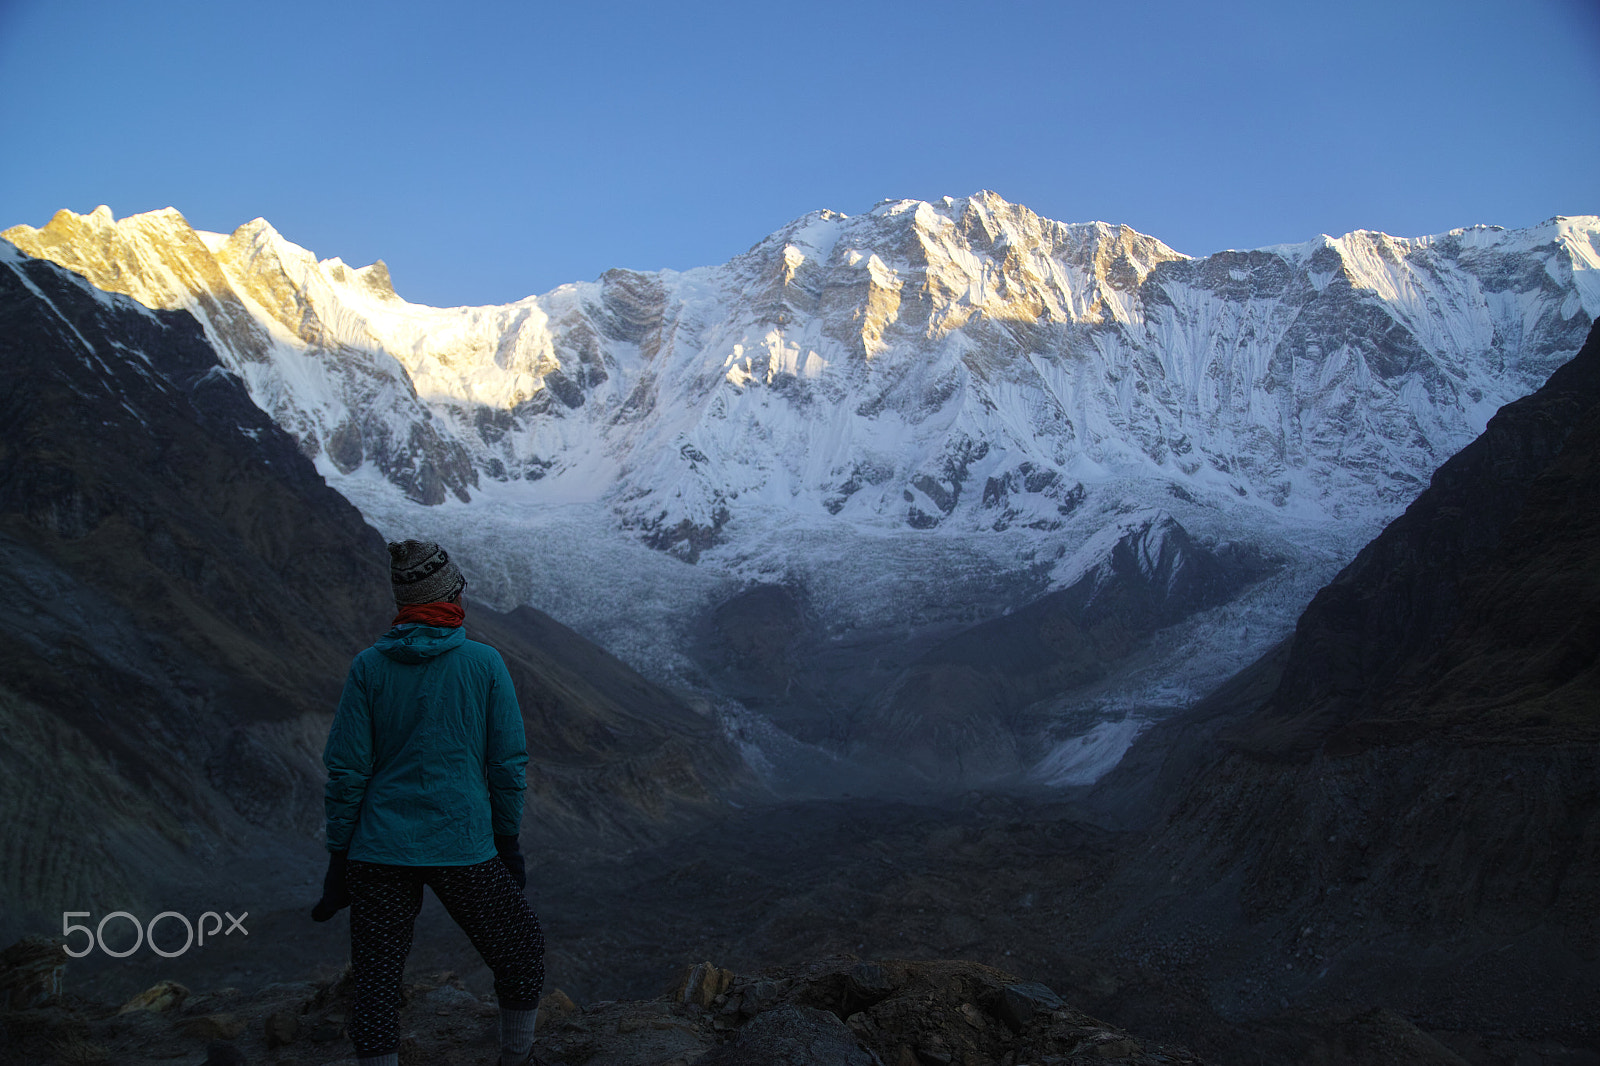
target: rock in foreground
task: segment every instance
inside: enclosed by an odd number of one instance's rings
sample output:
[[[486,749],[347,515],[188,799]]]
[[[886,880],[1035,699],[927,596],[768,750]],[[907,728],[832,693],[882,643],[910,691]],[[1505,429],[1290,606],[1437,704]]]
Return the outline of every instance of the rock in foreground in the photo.
[[[846,956],[744,977],[704,963],[685,973],[671,992],[655,1000],[608,1002],[579,1007],[558,990],[549,991],[542,1006],[538,1047],[546,1062],[608,1066],[1012,1066],[1078,1063],[1197,1064],[1202,1060],[1185,1050],[1146,1042],[1070,1008],[1049,989],[972,962],[865,962]],[[199,995],[168,1015],[147,1011],[119,1014],[116,1007],[66,999],[0,1016],[4,1062],[102,1062],[130,1066],[218,1060],[300,1066],[354,1063],[343,1027],[349,1008],[345,982],[335,981],[272,985],[248,994],[230,989]],[[490,1066],[498,1060],[494,1004],[470,994],[452,974],[407,985],[400,1053],[402,1065]],[[240,1027],[229,1044],[200,1021],[225,1016]]]

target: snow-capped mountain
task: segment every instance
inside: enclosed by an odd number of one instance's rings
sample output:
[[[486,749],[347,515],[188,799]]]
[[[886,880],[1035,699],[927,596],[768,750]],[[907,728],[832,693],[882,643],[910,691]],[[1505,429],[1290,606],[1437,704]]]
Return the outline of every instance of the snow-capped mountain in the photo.
[[[900,640],[902,666],[951,633],[1078,581],[1096,562],[1083,554],[1113,524],[1170,519],[1210,548],[1242,541],[1283,566],[1239,597],[1160,631],[1139,670],[1096,695],[1107,707],[1167,704],[1280,638],[1313,591],[1505,403],[1529,392],[1578,348],[1600,305],[1600,217],[1556,218],[1523,231],[1481,227],[1410,240],[1369,232],[1192,259],[1123,226],[1054,223],[988,192],[963,199],[885,202],[855,218],[823,210],[797,220],[728,263],[679,273],[619,271],[500,307],[433,309],[399,299],[381,262],[361,269],[312,256],[257,219],[226,236],[195,231],[171,209],[114,221],[108,208],[4,232],[15,245],[155,307],[190,309],[254,397],[382,531],[451,537],[483,594],[503,606],[534,601],[657,676],[715,687],[715,672],[691,652],[690,623],[754,582],[798,590],[808,628],[793,639],[821,653],[838,642]]]
[[[1193,260],[1125,227],[1056,224],[988,193],[938,204],[893,201],[855,219],[825,211],[802,218],[722,267],[650,274],[621,271],[502,307],[433,309],[400,301],[381,262],[359,270],[315,258],[257,219],[226,237],[194,231],[171,209],[114,222],[108,209],[5,232],[13,243],[151,305],[192,309],[264,407],[336,476],[370,465],[421,503],[470,498],[483,479],[549,479],[551,496],[608,498],[625,521],[687,554],[707,545],[747,500],[887,526],[988,528],[1055,520],[1077,483],[1119,473],[1166,478],[1192,491],[1231,493],[1300,515],[1339,517],[1358,500],[1403,501],[1504,402],[1528,392],[1575,350],[1600,302],[1600,224],[1592,217],[1553,220],[1523,232],[1479,228],[1408,241],[1368,232]]]

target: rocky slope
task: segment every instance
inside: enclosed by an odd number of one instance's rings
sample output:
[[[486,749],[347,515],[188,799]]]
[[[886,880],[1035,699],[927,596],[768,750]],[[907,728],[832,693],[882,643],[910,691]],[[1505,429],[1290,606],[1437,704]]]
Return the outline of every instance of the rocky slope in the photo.
[[[155,911],[206,896],[202,910],[248,899],[258,910],[301,898],[319,853],[322,741],[350,657],[385,627],[391,614],[382,538],[316,472],[292,438],[272,423],[219,361],[194,318],[99,292],[74,275],[6,249],[0,259],[0,346],[8,372],[0,381],[0,581],[14,624],[0,654],[0,766],[8,783],[0,812],[0,935],[57,928],[63,909]],[[522,693],[535,758],[528,818],[535,835],[633,838],[708,806],[712,792],[738,780],[739,762],[712,722],[549,618],[525,608],[506,615],[474,607],[472,629],[501,645]]]
[[[1184,966],[1224,1010],[1245,1017],[1283,999],[1322,1006],[1342,997],[1381,1002],[1443,1028],[1486,1026],[1592,1044],[1600,1041],[1600,762],[1600,569],[1600,481],[1600,330],[1576,357],[1536,393],[1501,410],[1481,437],[1440,468],[1427,491],[1310,604],[1288,644],[1185,718],[1153,729],[1099,789],[1101,804],[1151,828],[1150,840],[1108,883],[1109,937],[1128,936],[1134,951],[1167,951],[1179,936],[1208,944]]]
[[[858,800],[748,808],[671,841],[597,863],[552,851],[538,861],[530,888],[549,938],[550,983],[588,1006],[544,1030],[560,1061],[661,1063],[738,1036],[752,1016],[786,1003],[853,1014],[838,992],[858,958],[881,969],[907,993],[868,1014],[882,1061],[896,1062],[899,1044],[979,1062],[1039,1062],[986,998],[998,971],[1057,991],[1070,1011],[1090,1014],[1129,1034],[1142,1053],[1172,1054],[1180,1043],[1218,1064],[1310,1062],[1347,1066],[1377,1062],[1493,1066],[1586,1063],[1581,1046],[1519,1036],[1490,1017],[1455,1028],[1412,1021],[1379,1001],[1358,998],[1330,1007],[1278,1006],[1281,990],[1248,1019],[1221,1015],[1186,965],[1211,946],[1200,932],[1173,938],[1166,950],[1118,952],[1119,944],[1094,943],[1103,914],[1095,904],[1121,848],[1139,843],[1088,825],[1069,805],[973,795],[965,803],[925,807]],[[272,1014],[287,1012],[296,1023],[275,1057],[314,1062],[340,1061],[339,1024],[347,1008],[324,992],[343,965],[344,929],[313,926],[302,915],[254,930],[250,943],[227,948],[233,959],[181,978],[194,994],[176,1014],[114,1019],[114,1007],[173,974],[171,962],[152,957],[124,960],[113,981],[70,964],[64,979],[70,1010],[0,1018],[17,1032],[65,1042],[71,1030],[122,1060],[152,1050],[202,1052],[207,1015],[231,1015],[239,1046],[256,1062]],[[485,1049],[490,1026],[480,1011],[491,978],[439,908],[429,902],[406,978],[413,988],[405,1022],[426,1062],[454,1052],[470,1062]],[[716,992],[723,978],[699,963],[709,957],[737,974],[709,1013],[683,1012],[658,997],[672,975],[696,968]],[[1097,1026],[1099,1037],[1076,1048],[1033,1043],[1034,1054],[1093,1053],[1112,1026]],[[1239,981],[1269,987],[1279,976],[1265,968],[1241,970]],[[290,945],[321,940],[324,953],[308,965]],[[846,1026],[859,1041],[869,1032],[863,1017]],[[832,986],[833,1002],[817,1001]]]
[[[581,1007],[557,989],[542,1000],[537,1047],[545,1062],[615,1066],[916,1066],[920,1064],[1121,1063],[1138,1066],[1202,1062],[1186,1050],[1142,1040],[1073,1009],[1048,988],[978,964],[953,962],[860,962],[846,956],[742,976],[706,963],[688,969],[667,993],[654,999],[603,1002]],[[0,1014],[12,1047],[0,1062],[121,1063],[134,1066],[205,1054],[209,1064],[267,1061],[354,1063],[341,1029],[351,1004],[344,980],[326,980],[275,986],[252,995],[229,989],[194,995],[169,982],[131,1000],[122,1010],[68,996],[29,1010]],[[473,994],[453,973],[439,972],[407,983],[402,1019],[401,1063],[476,1066],[499,1061],[493,1001]]]

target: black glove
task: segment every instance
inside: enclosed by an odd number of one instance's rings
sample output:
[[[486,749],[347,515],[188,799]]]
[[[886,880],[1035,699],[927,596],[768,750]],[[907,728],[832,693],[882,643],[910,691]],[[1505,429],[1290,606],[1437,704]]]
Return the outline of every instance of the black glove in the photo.
[[[323,895],[312,911],[313,921],[325,922],[352,902],[346,881],[347,851],[330,851],[329,856],[329,864],[324,880]]]
[[[525,889],[527,880],[525,860],[520,850],[519,836],[515,835],[506,835],[494,834],[494,840],[498,857],[520,890]]]

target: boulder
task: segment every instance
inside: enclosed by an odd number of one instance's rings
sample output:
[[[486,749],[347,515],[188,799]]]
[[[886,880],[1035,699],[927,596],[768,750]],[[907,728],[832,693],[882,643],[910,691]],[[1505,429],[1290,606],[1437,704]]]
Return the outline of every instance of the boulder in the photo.
[[[555,1025],[580,1012],[580,1008],[565,992],[555,987],[543,995],[538,1004],[537,1028],[547,1032],[551,1026]]]
[[[60,941],[40,936],[28,936],[0,952],[0,1009],[17,1010],[43,1005],[59,997],[67,959]]]
[[[475,1013],[480,1004],[476,997],[466,990],[450,985],[446,985],[427,992],[422,998],[427,1007],[440,1014],[449,1014],[455,1012]]]
[[[160,1012],[172,1010],[182,1005],[189,995],[188,989],[174,981],[161,981],[124,1003],[117,1013],[124,1014],[141,1010]]]
[[[1022,1029],[1031,1022],[1036,1012],[1055,1010],[1064,1006],[1063,1000],[1052,990],[1044,985],[1036,983],[1016,983],[1004,987],[998,1008],[1001,1017],[1016,1029]]]
[[[291,1011],[277,1011],[268,1016],[264,1023],[264,1036],[267,1047],[273,1049],[290,1044],[298,1037],[300,1029],[299,1015]]]
[[[674,1000],[686,1006],[697,1006],[704,1009],[710,1009],[718,996],[726,993],[732,984],[733,976],[729,971],[720,969],[709,962],[703,962],[688,969],[675,987]]]
[[[802,1006],[784,1006],[762,1013],[747,1024],[734,1041],[714,1049],[698,1060],[696,1066],[884,1066],[876,1054],[862,1047],[848,1028],[832,1013]]]

